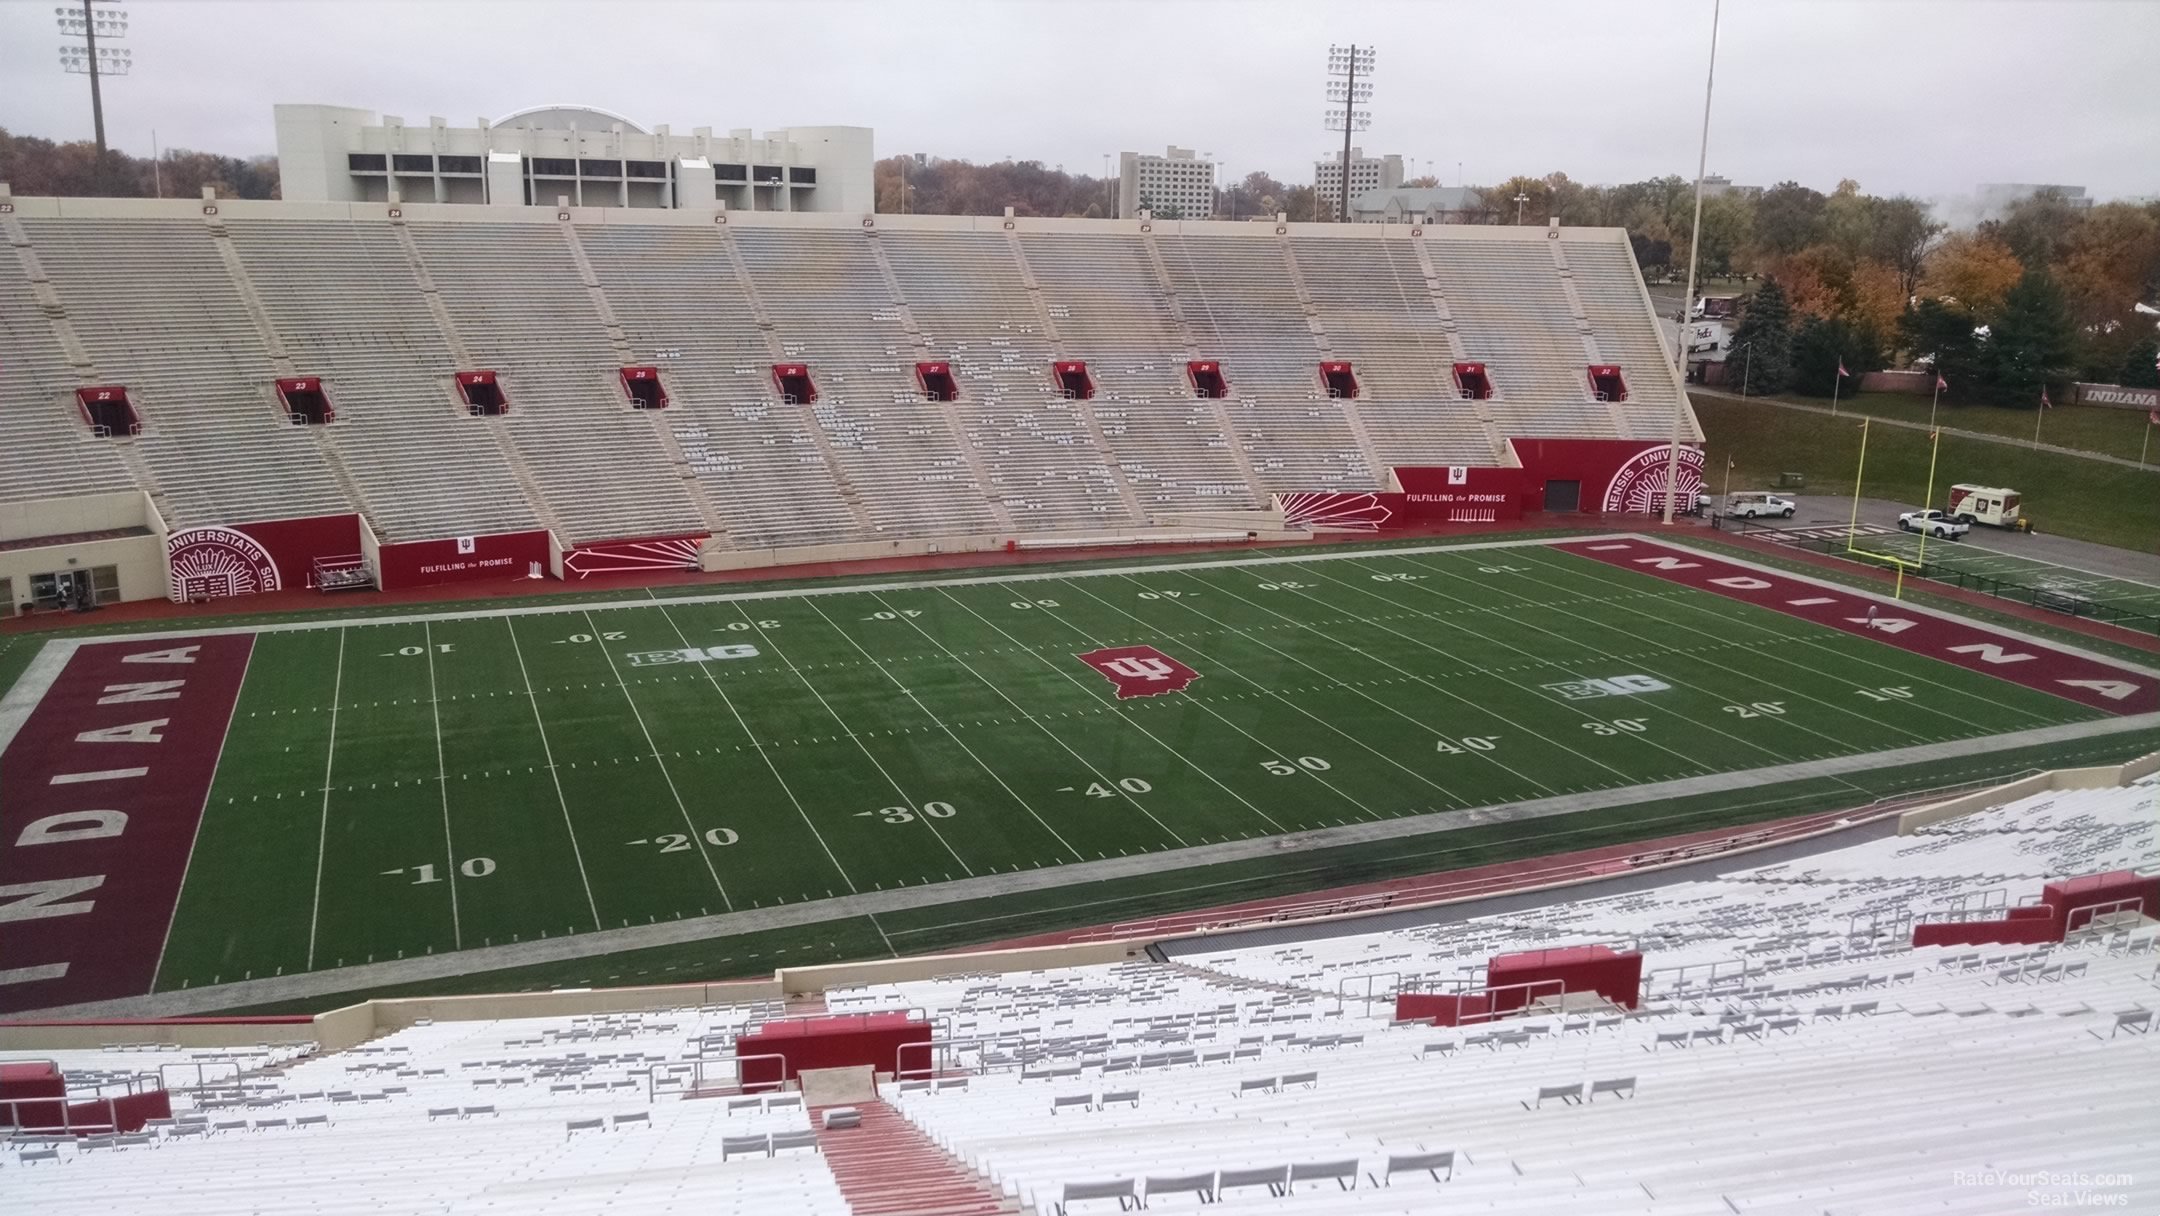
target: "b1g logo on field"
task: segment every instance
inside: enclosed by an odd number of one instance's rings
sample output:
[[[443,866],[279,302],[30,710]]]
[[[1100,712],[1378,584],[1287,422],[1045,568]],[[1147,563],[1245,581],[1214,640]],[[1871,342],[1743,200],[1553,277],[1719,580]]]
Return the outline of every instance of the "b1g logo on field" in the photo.
[[[1115,686],[1118,700],[1182,691],[1200,676],[1198,672],[1151,646],[1138,645],[1098,650],[1077,655],[1080,660],[1097,670]]]
[[[1595,678],[1541,685],[1544,689],[1555,693],[1568,700],[1590,699],[1599,697],[1633,695],[1667,690],[1672,686],[1656,677],[1640,674],[1630,674],[1607,678]]]
[[[729,644],[710,647],[693,647],[643,652],[628,652],[627,657],[632,667],[642,667],[759,657],[760,652],[754,644]]]

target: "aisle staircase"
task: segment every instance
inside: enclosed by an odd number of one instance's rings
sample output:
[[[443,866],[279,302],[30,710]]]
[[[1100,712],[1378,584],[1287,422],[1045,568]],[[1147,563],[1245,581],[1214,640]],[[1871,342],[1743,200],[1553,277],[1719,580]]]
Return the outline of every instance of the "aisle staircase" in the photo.
[[[818,1146],[855,1216],[999,1216],[1020,1211],[1019,1205],[945,1151],[878,1098],[849,1104],[861,1114],[859,1127],[825,1129],[822,1108],[811,1110],[812,1126],[818,1129]]]

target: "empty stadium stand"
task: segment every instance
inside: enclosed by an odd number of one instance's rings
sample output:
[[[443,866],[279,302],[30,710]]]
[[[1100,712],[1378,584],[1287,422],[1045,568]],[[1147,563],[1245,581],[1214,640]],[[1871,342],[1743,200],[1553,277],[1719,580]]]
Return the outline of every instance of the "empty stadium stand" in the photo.
[[[1391,467],[1515,464],[1512,438],[1665,438],[1680,396],[1626,243],[1619,231],[1087,221],[472,209],[454,207],[10,198],[0,290],[39,305],[0,317],[0,434],[14,454],[0,473],[0,502],[137,488],[171,529],[359,512],[382,544],[546,528],[563,547],[625,537],[714,535],[718,547],[755,551],[947,536],[1116,535],[1199,512],[1261,511],[1275,492],[1387,489]],[[86,385],[125,389],[139,433],[100,435],[72,394]],[[274,385],[319,377],[328,414],[288,413]],[[620,376],[629,367],[655,368],[666,408],[637,409]],[[456,377],[487,372],[504,396],[500,409],[469,410]],[[1462,360],[1484,361],[1495,392],[1464,401],[1450,372]],[[818,399],[789,401],[770,369],[805,364]],[[1586,367],[1619,364],[1628,399],[1598,401]],[[914,371],[919,363],[946,363],[957,394],[934,401]],[[1332,397],[1320,363],[1350,362],[1361,391]],[[1057,362],[1085,364],[1092,392],[1074,393],[1051,372]],[[1197,391],[1188,364],[1218,368],[1222,396]]]
[[[694,985],[644,1011],[437,1022],[422,1018],[349,1050],[319,1053],[311,1043],[197,1051],[156,1044],[38,1052],[67,1076],[72,1098],[162,1088],[174,1113],[130,1133],[94,1128],[17,1130],[0,1149],[0,1189],[29,1211],[484,1212],[1084,1213],[1201,1206],[1256,1213],[1606,1212],[1661,1216],[1900,1212],[1991,1213],[2038,1204],[2153,1210],[2160,1184],[2142,1170],[2160,1126],[2148,1089],[2160,1057],[2151,1008],[2160,984],[2160,923],[2127,908],[2054,944],[1978,950],[1910,946],[1915,920],[2079,873],[2160,867],[2160,779],[2117,788],[2057,790],[1891,835],[1875,828],[1765,861],[1734,854],[1667,878],[1639,874],[1616,890],[1424,910],[1425,920],[1289,925],[1157,944],[1155,958],[1031,971],[975,971],[825,990],[830,1012],[905,1011],[938,1027],[930,1048],[898,1052],[874,1098],[812,1107],[794,1089],[756,1082],[741,1045],[814,1001],[701,1004]],[[1444,1028],[1396,1018],[1395,997],[1481,974],[1495,953],[1610,942],[1638,947],[1648,961],[1635,1009],[1587,992],[1559,993],[1501,1017]]]

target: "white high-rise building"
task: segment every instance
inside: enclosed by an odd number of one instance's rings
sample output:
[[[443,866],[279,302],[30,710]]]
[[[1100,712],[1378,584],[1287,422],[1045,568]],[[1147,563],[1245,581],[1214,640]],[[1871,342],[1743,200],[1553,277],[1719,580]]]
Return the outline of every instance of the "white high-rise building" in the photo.
[[[678,135],[661,125],[647,130],[619,114],[581,106],[546,106],[524,110],[472,127],[452,127],[441,117],[413,127],[400,118],[347,107],[281,104],[274,107],[282,199],[289,201],[388,201],[393,193],[401,202],[552,206],[565,197],[574,206],[679,209],[724,204],[732,210],[858,212],[874,211],[872,129],[861,127],[792,127],[754,138],[748,128],[717,136],[706,126]]]
[[[1192,149],[1170,146],[1163,156],[1126,152],[1120,154],[1119,218],[1133,218],[1144,208],[1161,217],[1174,209],[1177,216],[1190,219],[1211,218],[1215,204],[1214,163],[1198,158]]]
[[[1350,197],[1353,208],[1360,197],[1372,191],[1394,190],[1404,182],[1404,161],[1399,154],[1366,157],[1361,148],[1352,147],[1350,162]],[[1315,161],[1315,184],[1320,214],[1331,219],[1336,215],[1342,203],[1342,157],[1338,151]]]

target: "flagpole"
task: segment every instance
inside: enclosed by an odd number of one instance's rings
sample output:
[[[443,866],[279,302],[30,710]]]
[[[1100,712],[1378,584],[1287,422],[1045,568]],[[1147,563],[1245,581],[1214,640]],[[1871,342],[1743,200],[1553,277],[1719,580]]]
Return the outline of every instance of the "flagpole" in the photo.
[[[1709,63],[1706,75],[1705,101],[1694,195],[1694,211],[1690,237],[1689,266],[1678,331],[1675,336],[1674,362],[1679,381],[1685,383],[1686,326],[1693,303],[1699,252],[1704,180],[1707,163],[1707,144],[1714,86],[1715,64],[1722,0],[1714,0]],[[1684,390],[1675,396],[1666,472],[1663,523],[1669,526],[1673,521],[1679,481],[1679,452],[1683,435],[1683,418],[1687,397]]]
[[[2043,386],[2039,406],[2036,412],[2036,419],[2033,443],[2036,449],[2040,444],[2041,428],[2044,415],[2051,406],[2044,384]]]
[[[2139,460],[2139,464],[2142,469],[2146,464],[2146,457],[2153,429],[2155,424],[2153,415],[2149,413],[2147,429],[2141,442],[2141,450]]]
[[[1843,366],[1840,358],[1838,374],[1834,377],[1833,390],[1833,399],[1831,415],[1836,416],[1843,375]]]
[[[1865,457],[1868,439],[1870,418],[1864,415],[1861,428],[1862,436],[1854,486],[1852,512],[1848,535],[1848,553],[1853,552],[1857,529],[1857,521],[1861,487],[1864,480]]]
[[[1931,431],[1931,457],[1927,485],[1926,498],[1922,505],[1923,524],[1920,530],[1920,539],[1916,555],[1916,564],[1924,569],[1925,557],[1925,543],[1929,532],[1925,522],[1925,513],[1932,509],[1933,493],[1939,449],[1939,429]]]
[[[1937,424],[1936,413],[1940,395],[1944,382],[1939,366],[1939,353],[1936,362],[1933,394],[1931,398],[1930,427],[1931,432],[1935,431]]]

